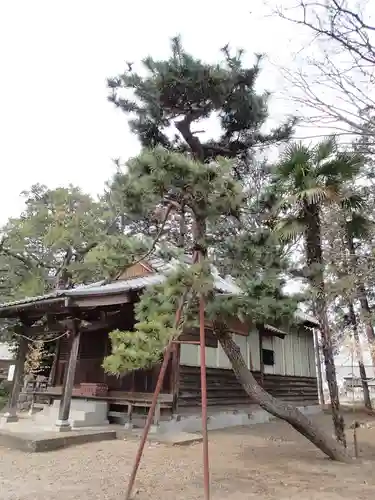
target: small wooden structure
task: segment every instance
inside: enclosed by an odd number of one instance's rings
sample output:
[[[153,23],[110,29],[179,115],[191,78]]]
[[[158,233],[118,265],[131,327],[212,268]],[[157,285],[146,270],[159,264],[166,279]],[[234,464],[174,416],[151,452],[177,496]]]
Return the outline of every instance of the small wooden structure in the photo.
[[[61,429],[69,429],[69,417],[72,398],[104,400],[109,403],[109,418],[127,414],[128,426],[132,423],[133,411],[140,411],[150,406],[160,368],[158,364],[147,370],[136,370],[117,377],[106,374],[102,367],[103,358],[110,353],[111,347],[108,333],[116,328],[130,330],[134,327],[134,305],[144,289],[163,280],[174,264],[154,258],[137,264],[129,268],[110,284],[99,283],[56,292],[48,295],[0,305],[0,318],[18,318],[23,326],[20,338],[20,344],[9,408],[6,417],[9,422],[16,419],[16,409],[23,376],[23,370],[28,340],[40,332],[42,322],[43,328],[58,335],[65,333],[58,341],[48,389],[40,393],[40,397],[51,399],[60,399],[60,411],[56,426]],[[317,328],[318,324],[314,319],[301,313],[298,317],[299,326],[287,333],[271,325],[254,325],[251,321],[242,323],[234,319],[230,326],[236,341],[249,367],[265,388],[273,395],[305,406],[318,404],[315,358],[312,328]],[[179,340],[183,342],[175,346],[164,379],[155,420],[156,425],[161,414],[166,417],[200,412],[200,369],[199,344],[191,342],[199,339],[199,331],[186,331]],[[206,327],[207,403],[214,410],[233,410],[249,405],[249,398],[237,380],[225,355],[207,323]],[[214,275],[216,293],[240,293],[238,287],[231,281]]]

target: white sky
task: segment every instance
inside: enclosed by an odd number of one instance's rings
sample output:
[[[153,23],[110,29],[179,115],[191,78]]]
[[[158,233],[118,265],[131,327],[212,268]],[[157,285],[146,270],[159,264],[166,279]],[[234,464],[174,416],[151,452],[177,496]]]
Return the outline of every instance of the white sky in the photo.
[[[279,64],[288,64],[293,48],[302,43],[295,27],[277,18],[267,17],[268,8],[264,6],[262,0],[236,0],[236,9],[228,10],[227,3],[191,0],[187,7],[172,0],[133,2],[114,0],[13,0],[0,2],[1,83],[0,88],[0,166],[1,170],[0,199],[0,225],[10,216],[17,216],[23,205],[19,193],[38,181],[52,187],[72,183],[93,194],[99,193],[114,170],[111,158],[120,157],[124,160],[138,151],[137,141],[128,131],[126,117],[107,102],[106,77],[120,73],[125,67],[124,61],[137,61],[150,54],[156,57],[163,57],[169,54],[169,38],[179,32],[187,49],[203,59],[214,60],[219,56],[219,48],[228,42],[234,47],[244,47],[250,59],[255,52],[266,53]],[[270,90],[277,90],[279,76],[269,64],[262,76],[261,85]],[[271,109],[273,117],[281,120],[285,110],[275,98]]]

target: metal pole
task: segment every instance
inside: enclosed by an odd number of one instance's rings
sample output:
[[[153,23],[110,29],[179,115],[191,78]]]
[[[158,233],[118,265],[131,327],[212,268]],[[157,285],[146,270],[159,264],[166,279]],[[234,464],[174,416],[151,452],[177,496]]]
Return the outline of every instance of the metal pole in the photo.
[[[209,464],[208,436],[207,427],[207,421],[208,417],[207,410],[207,395],[206,372],[205,330],[204,300],[201,294],[199,305],[200,338],[200,353],[201,375],[201,394],[202,416],[202,425],[203,447],[203,462],[204,484],[204,496],[205,500],[210,500]]]
[[[140,443],[135,459],[128,486],[125,497],[125,500],[130,500],[130,498],[142,456],[154,415],[160,391],[161,391],[164,378],[167,369],[173,346],[173,338],[167,346],[164,355],[157,382],[150,407]],[[179,307],[176,313],[176,318],[175,323],[177,327],[180,322],[185,299],[187,292],[185,292],[182,299]]]

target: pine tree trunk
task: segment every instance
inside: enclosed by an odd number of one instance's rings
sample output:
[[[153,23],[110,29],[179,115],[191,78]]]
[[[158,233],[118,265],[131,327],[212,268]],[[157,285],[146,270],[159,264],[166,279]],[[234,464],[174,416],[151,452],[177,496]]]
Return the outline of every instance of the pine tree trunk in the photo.
[[[315,310],[320,326],[322,341],[322,348],[324,359],[327,383],[329,388],[331,412],[336,436],[337,440],[346,448],[346,442],[344,420],[340,412],[339,392],[337,382],[332,339],[328,321],[323,269],[323,263],[321,237],[321,228],[319,210],[318,205],[305,203],[304,204],[304,218],[306,222],[306,250],[307,264],[309,269],[310,281],[314,291],[315,297]]]
[[[357,296],[361,305],[361,310],[366,329],[367,342],[368,342],[370,349],[372,364],[375,368],[375,337],[374,328],[372,325],[371,309],[367,299],[367,296],[364,284],[357,280]],[[347,243],[350,256],[350,261],[354,275],[357,276],[357,270],[358,266],[357,257],[355,250],[353,238],[351,234],[347,232]]]
[[[358,331],[357,319],[355,313],[353,304],[350,300],[348,304],[350,320],[353,328],[354,346],[356,359],[358,363],[360,376],[363,389],[364,401],[365,407],[371,410],[372,408],[371,400],[367,381],[367,377],[363,359]],[[352,388],[353,392],[354,390],[353,386]]]
[[[347,454],[345,449],[330,436],[321,431],[317,426],[293,405],[281,401],[275,398],[265,391],[257,382],[251,372],[246,365],[239,348],[232,338],[231,334],[226,332],[217,333],[220,344],[231,363],[234,373],[246,392],[252,400],[269,413],[287,422],[296,430],[305,437],[331,459],[342,462],[351,463],[351,457]]]

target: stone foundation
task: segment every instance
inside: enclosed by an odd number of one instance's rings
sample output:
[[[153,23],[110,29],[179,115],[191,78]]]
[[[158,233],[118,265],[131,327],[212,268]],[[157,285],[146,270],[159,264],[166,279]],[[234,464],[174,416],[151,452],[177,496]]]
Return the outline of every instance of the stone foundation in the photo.
[[[277,418],[256,406],[256,409],[228,411],[221,411],[211,414],[208,418],[207,426],[209,430],[216,430],[239,426],[243,426],[262,423],[267,423]],[[195,415],[178,417],[168,421],[160,422],[160,432],[166,433],[189,432],[187,433],[201,432],[202,428],[201,415],[197,414]],[[306,415],[313,415],[321,412],[320,406],[304,406],[297,408]]]
[[[81,399],[72,399],[71,404],[69,423],[72,429],[87,427],[103,426],[108,424],[107,413],[108,415],[108,403],[104,401],[93,401]],[[60,401],[55,400],[51,406],[47,406],[40,412],[36,414],[34,418],[36,423],[44,426],[50,428],[54,427],[58,419]]]

